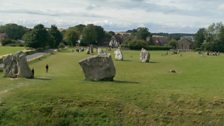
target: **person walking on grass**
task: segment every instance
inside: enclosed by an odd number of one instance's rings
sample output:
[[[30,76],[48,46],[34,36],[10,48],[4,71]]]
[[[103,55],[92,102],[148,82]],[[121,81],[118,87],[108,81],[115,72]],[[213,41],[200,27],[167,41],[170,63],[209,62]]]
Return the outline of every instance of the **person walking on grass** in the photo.
[[[34,69],[33,67],[31,71],[32,73],[32,78],[34,78]]]
[[[46,69],[46,73],[48,73],[49,67],[47,63],[45,67]]]

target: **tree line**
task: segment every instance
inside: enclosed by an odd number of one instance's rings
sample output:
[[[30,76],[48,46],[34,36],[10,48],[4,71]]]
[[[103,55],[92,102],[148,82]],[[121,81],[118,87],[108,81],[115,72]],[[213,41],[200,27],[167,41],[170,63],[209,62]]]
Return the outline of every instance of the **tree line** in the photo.
[[[57,48],[61,45],[75,46],[78,43],[83,46],[86,46],[90,44],[97,45],[105,45],[105,41],[107,45],[111,38],[116,33],[112,31],[106,32],[103,27],[92,24],[85,25],[81,24],[61,30],[58,29],[57,26],[53,25],[49,28],[46,28],[43,24],[39,24],[31,28],[27,28],[23,26],[15,24],[0,25],[0,33],[4,33],[8,35],[7,39],[1,40],[2,45],[9,45],[18,44],[24,46],[35,48]],[[194,47],[196,50],[217,51],[224,52],[224,27],[223,23],[214,23],[206,28],[200,28],[194,36]],[[141,27],[134,29],[125,32],[131,34],[127,38],[123,38],[122,46],[127,47],[133,49],[138,49],[144,47],[148,47],[149,45],[153,45],[152,40],[152,35],[160,35],[169,37],[169,41],[167,45],[175,49],[179,38],[185,34],[181,34],[175,33],[177,34],[157,33],[151,33],[148,28]]]
[[[0,26],[0,33],[6,33],[8,37],[1,42],[3,45],[19,43],[18,40],[23,41],[25,46],[33,48],[57,48],[61,45],[59,44],[64,44],[70,46],[75,46],[78,42],[82,45],[87,45],[91,44],[100,45],[105,41],[109,40],[115,32],[106,32],[101,26],[97,26],[92,24],[84,25],[81,24],[64,30],[60,30],[56,27],[58,26],[53,25],[49,28],[46,28],[43,24],[39,24],[35,26],[31,29],[20,25],[14,24],[5,24],[7,25]]]
[[[85,25],[81,24],[62,30],[58,30],[57,26],[53,25],[49,28],[46,28],[43,24],[39,24],[35,26],[32,28],[27,28],[23,26],[15,24],[7,24],[5,25],[0,26],[0,33],[4,33],[8,35],[8,38],[1,41],[2,45],[10,45],[19,44],[24,45],[28,47],[35,48],[57,48],[64,45],[70,46],[74,46],[78,43],[82,46],[86,46],[91,44],[96,45],[105,45],[106,41],[108,46],[108,43],[115,34],[116,33],[112,31],[106,32],[103,27],[92,24]],[[150,41],[146,41],[147,37],[151,37],[151,34],[147,28],[141,27],[136,29],[130,30],[127,32],[131,34],[128,38],[123,39],[127,45],[127,42],[129,46],[141,45],[147,45],[151,42]],[[23,44],[20,44],[22,40]],[[19,40],[20,42],[17,41]]]
[[[197,50],[215,51],[220,52],[224,52],[224,27],[223,23],[214,23],[212,24],[206,28],[200,28],[195,35],[195,43],[194,43]]]

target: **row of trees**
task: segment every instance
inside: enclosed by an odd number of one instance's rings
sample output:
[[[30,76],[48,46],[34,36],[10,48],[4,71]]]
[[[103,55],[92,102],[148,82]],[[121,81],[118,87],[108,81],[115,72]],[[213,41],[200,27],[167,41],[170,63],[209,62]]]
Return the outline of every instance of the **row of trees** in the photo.
[[[43,24],[39,24],[35,26],[31,29],[15,24],[5,24],[7,25],[0,26],[0,33],[5,33],[8,35],[8,39],[1,43],[8,44],[15,44],[19,39],[21,44],[21,40],[23,40],[25,45],[26,46],[34,48],[56,48],[62,43],[66,45],[73,46],[75,46],[79,41],[79,44],[84,45],[94,44],[95,45],[103,45],[105,41],[106,42],[109,42],[111,38],[115,33],[111,31],[110,32],[106,32],[101,26],[97,26],[92,24],[87,25],[83,25],[81,24],[61,31],[54,25],[53,24],[50,28],[46,28]],[[132,34],[126,39],[124,40],[127,45],[134,46],[137,44],[146,46],[150,44],[150,40],[146,40],[151,37],[151,34],[147,28],[141,27],[136,29],[131,30],[127,31]]]
[[[10,39],[16,40],[21,39],[22,39],[22,37],[28,30],[27,28],[16,24],[5,24],[7,25],[0,26],[0,33],[6,33]]]
[[[82,25],[82,24],[69,28],[65,30],[61,31],[54,25],[49,28],[44,27],[44,25],[40,24],[36,25],[35,27],[31,29],[15,24],[7,24],[0,27],[0,33],[5,33],[8,35],[8,39],[4,41],[7,44],[11,43],[15,43],[19,40],[24,40],[26,46],[34,48],[56,48],[62,43],[72,46],[76,45],[78,42],[82,45],[88,45],[90,44],[101,45],[105,42],[108,42],[115,33],[111,31],[107,33],[101,26],[97,26],[92,24],[86,25]],[[214,23],[207,28],[203,28],[199,29],[194,38],[195,39],[194,46],[196,49],[213,51],[217,51],[224,52],[224,25],[221,23]],[[130,33],[130,36],[123,41],[123,46],[133,48],[138,47],[136,48],[146,47],[152,44],[152,35],[148,29],[144,27],[139,28],[127,31],[127,33]],[[168,45],[176,49],[177,41],[174,37],[174,39],[170,39]]]
[[[129,38],[128,38],[123,42],[122,46],[127,48],[134,49],[148,48],[151,43],[152,45],[151,40],[152,34],[150,32],[148,28],[143,27],[139,27],[139,28],[131,30],[129,30],[126,32],[131,34]]]
[[[202,50],[215,51],[224,52],[224,25],[221,23],[214,23],[207,28],[203,28],[199,29],[195,35],[195,47]]]
[[[16,42],[16,40],[22,40],[24,41],[26,46],[34,48],[57,48],[61,43],[72,46],[76,45],[78,42],[82,45],[86,45],[93,44],[99,45],[103,44],[104,41],[107,41],[111,39],[111,38],[114,34],[114,32],[105,32],[105,31],[101,26],[97,26],[92,24],[86,25],[79,25],[72,27],[69,28],[65,30],[61,31],[54,25],[53,24],[50,28],[46,28],[44,25],[40,24],[36,25],[33,29],[29,29],[25,27],[15,24],[6,24],[8,25],[0,26],[0,33],[5,33],[8,35],[8,39],[4,40],[5,41],[1,43],[10,44],[10,42]]]
[[[51,28],[47,29],[42,24],[36,25],[33,29],[29,29],[23,26],[15,24],[5,24],[7,25],[0,26],[0,33],[4,33],[7,35],[7,39],[2,40],[1,44],[2,43],[4,45],[15,45],[13,44],[19,45],[24,44],[29,47],[38,48],[45,48],[50,47],[48,48],[53,48],[57,47],[62,40],[62,38],[63,38],[61,33],[57,28],[56,26],[51,26]]]
[[[64,42],[67,44],[72,46],[76,44],[78,41],[79,39],[81,45],[87,45],[91,44],[100,45],[106,40],[111,38],[112,36],[109,32],[105,32],[105,30],[100,26],[96,26],[92,24],[87,25],[83,25],[81,24],[76,26],[68,28],[67,30],[63,31],[64,37]]]

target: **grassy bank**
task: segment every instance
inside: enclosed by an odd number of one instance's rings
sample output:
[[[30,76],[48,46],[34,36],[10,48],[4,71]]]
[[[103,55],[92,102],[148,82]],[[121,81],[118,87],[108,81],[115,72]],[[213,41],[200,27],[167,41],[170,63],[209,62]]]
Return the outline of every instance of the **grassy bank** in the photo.
[[[11,53],[14,53],[21,50],[26,49],[23,47],[16,47],[4,46],[0,46],[0,56],[3,55]]]

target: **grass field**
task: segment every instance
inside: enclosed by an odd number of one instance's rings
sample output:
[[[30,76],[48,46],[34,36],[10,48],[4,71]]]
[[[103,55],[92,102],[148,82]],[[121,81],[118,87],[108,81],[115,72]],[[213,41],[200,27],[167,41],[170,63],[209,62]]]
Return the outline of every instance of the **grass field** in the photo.
[[[24,47],[10,47],[4,46],[0,46],[0,56],[3,55],[11,53],[15,53],[16,52],[24,49]]]
[[[174,55],[162,56],[161,54],[166,52],[151,52],[151,63],[145,64],[139,62],[139,51],[123,51],[124,55],[125,61],[114,61],[117,72],[114,82],[92,82],[84,80],[84,76],[78,62],[78,61],[88,56],[84,53],[71,53],[71,51],[65,51],[53,55],[31,64],[35,71],[36,79],[15,79],[3,78],[0,72],[0,125],[5,126],[51,126],[49,125],[58,126],[124,126],[164,126],[168,125],[173,126],[196,126],[201,125],[212,126],[217,125],[224,126],[224,56],[215,57],[201,56],[196,53],[183,53],[182,56],[178,55]],[[44,65],[49,63],[49,73],[45,73]],[[174,69],[178,72],[175,74],[169,73],[169,69]]]

